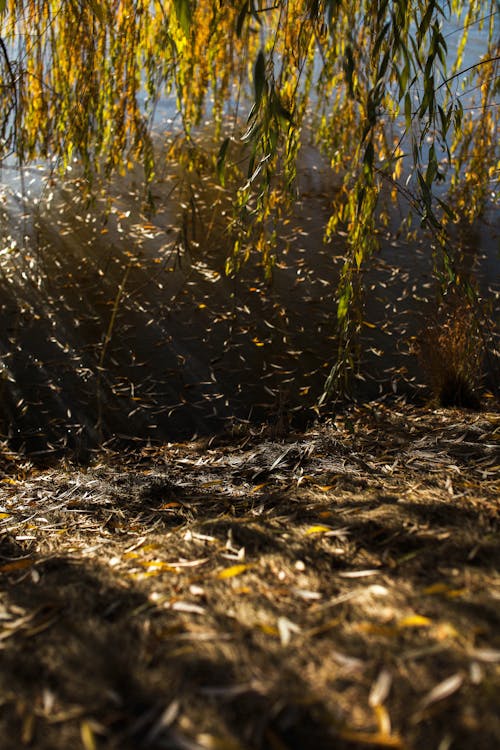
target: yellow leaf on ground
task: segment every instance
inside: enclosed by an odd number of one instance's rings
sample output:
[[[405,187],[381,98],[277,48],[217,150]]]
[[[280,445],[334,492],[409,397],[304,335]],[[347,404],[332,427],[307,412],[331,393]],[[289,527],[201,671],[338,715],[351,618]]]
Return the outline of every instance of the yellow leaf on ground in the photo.
[[[277,627],[263,623],[260,623],[258,626],[261,631],[267,635],[279,636],[279,631]]]
[[[398,622],[398,628],[408,628],[427,627],[432,625],[432,620],[424,616],[416,615],[412,615],[404,618]]]
[[[97,746],[96,743],[94,733],[88,721],[82,721],[80,727],[80,732],[83,745],[86,750],[96,750]]]
[[[324,533],[332,531],[331,527],[325,526],[326,525],[317,524],[319,525],[314,525],[309,527],[306,532],[308,534],[315,534]]]
[[[374,710],[375,716],[380,734],[384,736],[391,736],[391,723],[389,714],[387,708],[383,705],[375,705]]]
[[[237,576],[246,571],[250,567],[246,564],[238,564],[233,566],[232,566],[221,571],[216,575],[220,579],[226,579],[231,578]]]
[[[445,593],[449,590],[449,586],[443,582],[438,582],[425,588],[422,593],[426,595],[432,595]]]
[[[379,732],[364,732],[348,729],[339,731],[339,736],[340,738],[349,742],[354,742],[360,745],[393,748],[403,748],[404,746],[401,738],[397,735],[393,735],[383,734]]]
[[[438,582],[425,588],[422,593],[425,595],[442,595],[446,596],[450,598],[455,598],[461,596],[466,593],[466,588],[453,588],[447,584],[443,582]]]
[[[367,622],[365,621],[355,625],[355,629],[367,634],[388,637],[395,637],[397,634],[397,628],[390,625],[386,625],[377,623]]]
[[[259,491],[265,487],[268,483],[266,482],[264,482],[253,487],[251,491],[253,493],[255,493]]]

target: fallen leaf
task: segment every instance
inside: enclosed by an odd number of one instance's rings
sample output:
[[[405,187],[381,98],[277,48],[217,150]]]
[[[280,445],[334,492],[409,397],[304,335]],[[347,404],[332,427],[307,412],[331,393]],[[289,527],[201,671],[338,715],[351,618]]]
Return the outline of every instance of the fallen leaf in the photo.
[[[367,577],[375,575],[380,573],[380,571],[376,569],[366,569],[368,570],[348,571],[337,572],[337,576],[344,578],[352,578],[352,579],[356,578]]]
[[[278,631],[280,636],[281,642],[283,646],[287,646],[290,642],[292,633],[299,633],[301,629],[298,625],[294,623],[284,616],[280,616],[277,621]]]
[[[327,526],[318,524],[319,525],[314,525],[309,527],[306,531],[306,533],[310,535],[313,534],[317,534],[331,532],[332,528]]]
[[[263,623],[259,623],[258,628],[264,633],[268,635],[278,636],[279,632],[277,628],[273,626]]]
[[[371,688],[368,701],[370,706],[374,708],[383,704],[387,698],[389,694],[392,682],[392,677],[390,673],[387,669],[383,668],[378,675]]]
[[[420,710],[426,708],[432,704],[445,699],[459,690],[463,683],[463,676],[459,673],[455,673],[438,684],[424,696],[420,703]]]
[[[416,615],[412,615],[404,618],[397,622],[397,628],[410,628],[427,627],[432,625],[432,620],[424,616]]]
[[[82,721],[80,725],[80,733],[83,745],[86,750],[97,750],[97,747],[95,739],[94,733],[88,721]]]
[[[177,601],[172,604],[171,609],[182,612],[194,614],[204,614],[206,610],[205,608],[195,604],[187,602]]]
[[[422,593],[425,595],[443,595],[449,598],[455,598],[463,595],[466,593],[466,589],[462,588],[458,589],[450,587],[449,585],[443,582],[438,582],[434,584],[425,588]]]
[[[484,648],[474,649],[470,652],[471,656],[479,661],[487,663],[500,663],[500,650]]]
[[[379,733],[384,736],[390,736],[392,730],[390,717],[389,713],[387,709],[384,705],[379,704],[373,707]]]
[[[238,564],[233,566],[232,566],[221,571],[216,576],[220,579],[226,579],[231,578],[237,576],[246,571],[250,566],[246,564]]]
[[[349,742],[354,742],[360,745],[373,746],[392,748],[398,748],[402,750],[404,746],[401,738],[397,735],[393,735],[383,734],[379,732],[372,733],[368,732],[363,732],[352,730],[342,730],[338,733],[340,738]]]

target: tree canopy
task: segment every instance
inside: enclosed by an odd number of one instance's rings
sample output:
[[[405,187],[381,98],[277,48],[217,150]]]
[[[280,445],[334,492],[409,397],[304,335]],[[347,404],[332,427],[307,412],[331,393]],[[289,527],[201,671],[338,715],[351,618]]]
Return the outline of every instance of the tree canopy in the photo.
[[[331,241],[341,229],[348,249],[337,293],[338,353],[324,394],[331,393],[354,367],[353,344],[360,325],[361,271],[378,246],[379,230],[387,221],[387,199],[404,202],[403,222],[406,230],[421,226],[433,236],[436,272],[444,285],[460,285],[448,231],[455,222],[473,223],[488,203],[498,201],[495,184],[498,179],[498,77],[499,43],[494,26],[499,14],[494,0],[292,0],[228,2],[221,0],[94,0],[90,2],[50,0],[4,0],[0,4],[1,160],[13,155],[22,163],[41,158],[56,162],[62,171],[77,160],[90,188],[117,171],[121,173],[141,161],[146,189],[154,180],[156,164],[154,123],[157,103],[167,96],[175,99],[179,125],[164,153],[192,170],[197,160],[197,138],[207,115],[216,125],[211,166],[215,178],[231,192],[233,206],[227,217],[232,249],[226,268],[232,274],[253,252],[258,252],[266,276],[272,275],[278,218],[285,216],[295,198],[297,161],[306,133],[326,157],[339,179],[324,237]],[[471,28],[483,28],[484,45],[478,58],[464,57]]]

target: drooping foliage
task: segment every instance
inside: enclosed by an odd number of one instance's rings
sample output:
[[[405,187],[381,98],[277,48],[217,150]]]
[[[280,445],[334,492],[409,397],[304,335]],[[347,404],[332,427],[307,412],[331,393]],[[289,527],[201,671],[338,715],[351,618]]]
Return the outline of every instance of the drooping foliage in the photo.
[[[267,0],[245,0],[235,4],[221,0],[19,0],[1,1],[0,159],[13,152],[22,163],[39,157],[55,160],[64,171],[76,158],[91,186],[100,178],[142,162],[146,186],[154,180],[155,162],[153,127],[156,105],[162,96],[175,99],[180,122],[175,146],[166,151],[190,169],[196,160],[196,136],[207,113],[215,124],[214,176],[223,184],[231,184],[233,209],[227,219],[234,246],[226,268],[232,273],[251,252],[258,251],[266,275],[271,276],[278,221],[293,201],[299,152],[306,132],[313,138],[339,176],[325,237],[332,242],[341,229],[348,249],[338,289],[339,349],[324,393],[332,393],[354,367],[354,344],[360,323],[361,274],[368,258],[376,251],[389,197],[406,202],[405,223],[416,217],[432,234],[437,253],[436,267],[447,283],[458,283],[446,227],[458,218],[472,223],[495,194],[494,182],[498,177],[498,75],[499,43],[494,28],[499,16],[494,0]],[[464,64],[468,34],[475,25],[485,28],[482,56]]]

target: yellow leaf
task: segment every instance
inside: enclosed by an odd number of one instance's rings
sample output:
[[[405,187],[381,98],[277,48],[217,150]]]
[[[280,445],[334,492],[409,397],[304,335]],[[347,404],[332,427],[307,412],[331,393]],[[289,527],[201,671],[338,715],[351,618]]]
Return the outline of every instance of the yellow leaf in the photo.
[[[9,518],[11,514],[7,513],[0,513],[0,520],[2,520],[6,518]]]
[[[264,488],[267,484],[267,482],[266,482],[259,484],[252,488],[251,492],[254,493],[258,492],[259,491]]]
[[[456,589],[451,588],[448,584],[441,582],[427,587],[423,590],[423,594],[428,595],[443,595],[449,598],[455,598],[461,596],[466,593],[466,589],[462,588]]]
[[[80,732],[83,745],[86,750],[96,750],[97,746],[96,743],[94,733],[88,721],[82,721],[80,727]]]
[[[332,531],[331,527],[326,526],[319,524],[318,525],[314,525],[308,528],[306,532],[308,534],[315,534],[324,533]]]
[[[259,627],[261,631],[268,635],[278,636],[279,634],[278,628],[264,623],[260,623],[258,627]]]
[[[334,488],[334,485],[318,485],[318,489],[324,492],[327,492]]]
[[[217,577],[220,579],[226,579],[231,578],[237,576],[246,571],[250,567],[246,564],[239,564],[232,566],[223,570],[218,573]]]
[[[398,628],[406,628],[427,627],[432,624],[432,620],[424,616],[416,615],[412,615],[402,619],[398,623]]]
[[[390,637],[395,637],[397,634],[397,629],[392,626],[377,623],[365,622],[362,622],[355,626],[355,629],[367,634],[379,636]]]
[[[391,723],[389,714],[386,707],[380,704],[373,707],[380,735],[389,736],[391,733]]]
[[[148,561],[144,560],[139,562],[139,564],[145,567],[148,573],[151,573],[163,571],[175,571],[175,567],[161,560],[152,560]]]
[[[339,737],[344,740],[362,745],[402,749],[404,746],[401,738],[397,735],[393,735],[383,734],[379,732],[362,732],[348,729],[339,731]]]
[[[436,583],[431,585],[427,587],[423,590],[423,594],[428,595],[432,595],[445,593],[449,590],[449,586],[445,583],[441,582]]]

